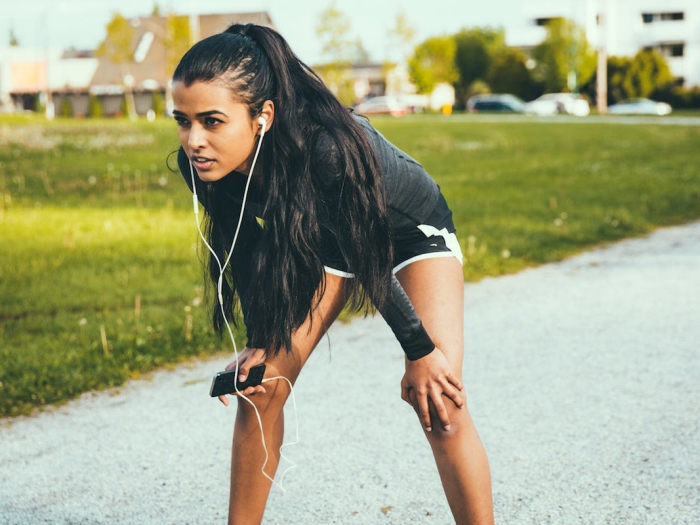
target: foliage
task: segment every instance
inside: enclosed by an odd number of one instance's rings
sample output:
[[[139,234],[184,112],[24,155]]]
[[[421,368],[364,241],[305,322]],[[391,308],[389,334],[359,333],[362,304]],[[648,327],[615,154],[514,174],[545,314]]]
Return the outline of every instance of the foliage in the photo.
[[[61,97],[60,102],[58,114],[60,117],[69,118],[73,116],[73,110],[70,98],[65,95]]]
[[[627,98],[642,97],[648,97],[657,89],[659,89],[670,83],[673,79],[670,69],[664,57],[658,51],[652,50],[640,50],[632,59],[626,71],[623,83],[623,89]]]
[[[316,34],[321,43],[322,64],[317,65],[315,69],[332,92],[346,105],[352,105],[355,99],[350,72],[351,65],[358,56],[366,53],[358,40],[353,40],[350,35],[351,25],[349,19],[346,14],[337,9],[335,2],[332,2],[330,6],[320,14],[316,27]]]
[[[95,56],[108,58],[113,63],[121,66],[133,61],[134,55],[133,41],[135,36],[135,32],[128,20],[122,15],[116,12],[106,26],[106,37],[99,45],[95,51]]]
[[[505,38],[505,32],[502,28],[479,28],[463,29],[454,36],[456,44],[455,59],[455,65],[459,74],[459,79],[455,86],[457,98],[466,101],[468,91],[474,91],[471,87],[476,81],[486,82],[494,60],[495,56],[506,49]]]
[[[152,107],[156,116],[157,117],[161,117],[165,114],[166,108],[164,99],[163,94],[159,91],[153,91],[152,96]]]
[[[37,93],[34,100],[34,109],[36,114],[44,114],[46,110],[46,106],[44,93]]]
[[[193,44],[191,31],[188,16],[175,15],[174,13],[169,13],[166,19],[166,26],[165,37],[163,40],[163,44],[166,50],[166,77],[170,78],[182,57],[191,46]]]
[[[651,95],[653,99],[669,103],[675,109],[700,109],[700,87],[696,86],[688,88],[670,83],[655,90]]]
[[[641,97],[645,98],[657,93],[666,98],[673,98],[672,93],[675,87],[670,69],[664,57],[656,51],[646,50],[640,50],[634,57],[614,56],[608,57],[607,64],[608,86],[608,103],[613,104],[625,99]]]
[[[459,80],[459,73],[455,66],[456,41],[452,36],[439,36],[427,39],[416,47],[413,55],[409,60],[408,65],[411,78],[420,93],[430,93],[437,84],[444,82],[452,84]]]
[[[21,44],[20,43],[15,33],[13,28],[10,29],[9,41],[8,43],[10,47],[17,47]]]
[[[550,92],[558,92],[576,89],[590,80],[596,69],[596,54],[587,41],[585,34],[585,30],[569,19],[561,18],[554,18],[546,25],[547,35],[544,41],[533,49],[532,55],[536,63],[533,73],[536,81],[542,84],[545,91]],[[570,85],[570,73],[576,74],[574,85]]]
[[[321,44],[321,53],[325,63],[348,63],[352,61],[347,51],[352,47],[352,40],[350,36],[351,24],[348,16],[337,8],[335,1],[331,3],[327,9],[320,13],[318,21],[315,28],[317,36]]]
[[[465,100],[467,100],[471,97],[477,95],[489,94],[492,92],[489,84],[483,81],[477,80],[470,85],[467,91]]]
[[[120,66],[122,76],[122,80],[125,88],[125,112],[132,120],[136,120],[136,114],[135,103],[131,83],[127,80],[129,76],[129,65],[134,59],[134,43],[135,33],[134,29],[126,18],[119,13],[115,13],[106,27],[106,36],[95,51],[96,56],[106,58],[116,65]]]
[[[350,66],[341,66],[337,64],[324,64],[314,67],[315,72],[319,75],[325,84],[340,101],[343,105],[350,106],[354,105],[356,96],[355,95],[353,82],[350,73]]]
[[[628,98],[627,94],[624,87],[625,79],[631,62],[631,58],[622,56],[610,56],[607,60],[607,77],[608,99],[608,104],[612,104]]]
[[[103,109],[102,104],[98,96],[91,94],[89,95],[88,110],[88,116],[92,118],[101,118],[103,115]]]
[[[166,162],[179,143],[173,123],[161,118],[154,122],[98,119],[46,121],[39,117],[0,117],[0,244],[4,255],[0,261],[0,417],[29,413],[33,408],[70,399],[89,389],[115,387],[127,380],[190,357],[232,350],[228,339],[222,340],[210,329],[189,192],[180,175],[169,170]],[[465,258],[465,276],[469,280],[515,272],[525,267],[558,260],[595,245],[647,232],[658,226],[700,219],[700,173],[697,169],[698,127],[689,126],[632,125],[522,121],[488,122],[466,117],[439,118],[412,116],[401,119],[373,118],[373,122],[391,141],[422,163],[438,182],[450,203]]]
[[[390,43],[390,47],[394,50],[394,53],[399,62],[406,62],[410,55],[413,41],[417,32],[415,28],[409,23],[405,13],[399,12],[396,16],[393,27],[389,30],[388,34]]]
[[[488,75],[488,81],[492,90],[497,93],[508,93],[513,94],[525,100],[530,100],[538,97],[542,92],[533,80],[531,72],[526,65],[527,57],[521,52],[515,49],[507,48],[500,52],[494,59]]]

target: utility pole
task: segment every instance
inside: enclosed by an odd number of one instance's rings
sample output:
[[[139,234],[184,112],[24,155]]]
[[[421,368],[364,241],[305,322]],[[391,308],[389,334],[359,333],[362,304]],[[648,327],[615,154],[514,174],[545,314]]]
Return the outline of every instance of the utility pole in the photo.
[[[47,13],[44,13],[43,17],[45,44],[45,104],[45,118],[48,120],[53,120],[55,116],[55,109],[52,94],[52,88],[50,82],[50,75],[51,69],[50,67],[51,57],[49,23]]]
[[[196,0],[192,0],[191,3],[189,18],[190,32],[190,47],[199,41],[200,37],[200,33],[199,16],[197,8],[197,4]]]
[[[596,86],[597,109],[599,114],[604,115],[607,113],[607,93],[608,89],[607,68],[607,50],[606,46],[607,36],[607,17],[606,0],[599,0],[599,8],[597,11],[598,35],[597,79]]]

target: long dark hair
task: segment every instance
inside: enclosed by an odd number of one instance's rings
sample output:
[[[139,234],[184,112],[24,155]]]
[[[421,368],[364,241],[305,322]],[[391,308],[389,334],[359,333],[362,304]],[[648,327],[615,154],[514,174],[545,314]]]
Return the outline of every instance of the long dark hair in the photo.
[[[388,216],[378,162],[369,138],[352,115],[335,97],[312,70],[297,58],[283,38],[273,29],[252,24],[234,24],[224,32],[200,41],[187,52],[174,72],[173,81],[181,81],[188,86],[197,81],[223,82],[238,100],[248,105],[251,118],[259,115],[265,101],[272,101],[275,109],[274,122],[264,138],[261,153],[263,176],[265,225],[258,240],[245,248],[252,250],[251,292],[241,299],[250,341],[266,341],[266,350],[275,354],[282,348],[291,350],[291,337],[318,304],[325,290],[325,273],[320,255],[323,235],[320,218],[331,216],[342,255],[356,278],[347,280],[350,304],[354,310],[367,312],[371,301],[378,307],[385,302],[390,291],[392,254]],[[239,210],[217,189],[220,182],[207,183],[197,180],[199,192],[207,212],[206,236],[222,261],[237,224]],[[314,144],[320,136],[331,151],[338,174],[321,174],[315,169]],[[232,318],[237,287],[241,287],[230,272],[224,281],[223,292],[226,316]],[[332,197],[323,191],[328,183],[320,180],[324,175],[337,178]],[[225,320],[218,307],[213,309],[214,326],[221,331]],[[209,262],[209,273],[214,281],[218,280],[219,270],[213,255]]]

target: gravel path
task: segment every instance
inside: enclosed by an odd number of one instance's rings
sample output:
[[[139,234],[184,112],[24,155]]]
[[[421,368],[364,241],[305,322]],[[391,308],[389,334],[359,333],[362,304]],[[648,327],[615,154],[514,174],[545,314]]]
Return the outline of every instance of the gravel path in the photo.
[[[465,373],[472,413],[490,455],[497,522],[503,524],[700,524],[700,223],[658,231],[647,238],[627,241],[559,263],[466,286],[467,355]],[[235,412],[208,398],[209,377],[226,363],[218,358],[156,373],[151,380],[135,381],[116,391],[88,394],[67,405],[34,416],[0,421],[0,524],[212,524],[225,522],[230,439]],[[430,453],[411,409],[399,399],[402,352],[380,317],[332,327],[330,352],[326,340],[317,350],[297,383],[301,443],[287,451],[300,466],[285,477],[287,492],[272,490],[265,524],[450,524],[451,520]]]

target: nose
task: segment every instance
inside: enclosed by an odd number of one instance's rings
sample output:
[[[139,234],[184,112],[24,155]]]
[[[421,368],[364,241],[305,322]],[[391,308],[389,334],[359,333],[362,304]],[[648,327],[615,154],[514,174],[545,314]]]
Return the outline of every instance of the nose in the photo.
[[[195,123],[190,127],[187,139],[187,144],[190,150],[194,151],[199,150],[204,147],[206,143],[205,136],[205,130],[200,126]]]

